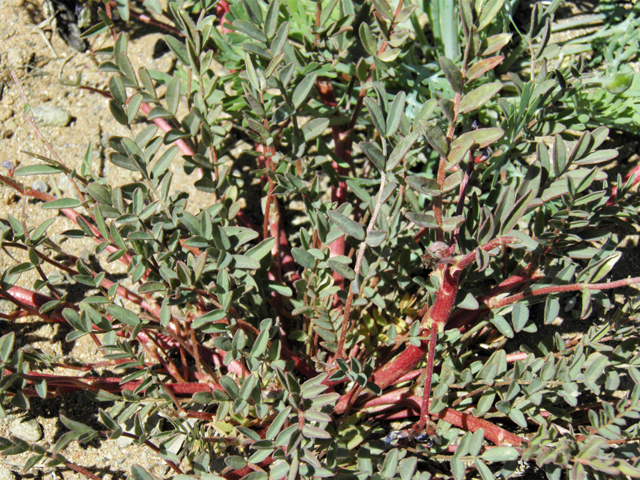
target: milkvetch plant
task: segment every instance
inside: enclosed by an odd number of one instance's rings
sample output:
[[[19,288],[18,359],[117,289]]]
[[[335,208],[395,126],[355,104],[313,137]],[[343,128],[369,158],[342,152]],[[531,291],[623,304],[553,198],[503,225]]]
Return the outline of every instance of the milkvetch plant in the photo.
[[[128,1],[108,3],[86,37],[113,35],[113,46],[96,52],[109,88],[77,84],[107,98],[113,116],[130,134],[109,139],[111,164],[131,172],[132,182],[112,186],[93,172],[90,149],[79,167],[71,170],[55,153],[0,179],[22,195],[40,199],[75,223],[65,236],[91,239],[106,271],[98,271],[51,241],[46,232],[51,220],[35,227],[12,215],[2,225],[2,248],[26,250],[29,259],[3,272],[0,296],[17,307],[8,320],[25,314],[71,326],[68,342],[89,334],[101,359],[80,368],[115,367],[121,376],[103,378],[47,373],[51,367],[73,367],[58,358],[14,348],[14,333],[1,338],[2,398],[19,408],[29,408],[29,396],[48,397],[82,389],[96,402],[112,402],[99,410],[102,432],[62,416],[68,431],[50,451],[15,438],[1,440],[4,454],[31,452],[29,468],[47,457],[70,466],[63,453],[68,442],[125,435],[157,452],[180,478],[368,478],[493,477],[513,475],[521,462],[554,478],[640,477],[635,444],[640,403],[638,336],[634,305],[614,305],[607,292],[639,283],[640,278],[606,281],[620,255],[617,232],[631,231],[638,219],[635,172],[613,180],[600,166],[618,155],[605,147],[609,128],[586,121],[578,103],[604,87],[584,81],[594,75],[581,58],[559,61],[560,47],[549,43],[557,3],[533,6],[529,30],[514,39],[504,1],[427,2],[426,12],[408,1],[299,0],[169,1],[165,8],[157,1],[146,1],[178,63],[170,75],[130,63],[126,33],[117,33],[113,17],[149,19]],[[581,318],[596,318],[602,307],[613,312],[572,340],[559,335],[508,352],[506,342],[570,312]],[[39,174],[69,175],[78,198],[58,198],[24,187],[22,176]],[[238,138],[248,142],[254,169],[243,177],[235,173],[229,146]],[[51,279],[55,269],[92,290],[82,301],[70,301]],[[194,207],[169,167],[177,161],[209,201]],[[126,265],[128,282],[110,282],[105,273],[114,261]],[[166,418],[165,430],[153,433],[144,427],[159,416]],[[21,284],[20,276],[34,270],[40,277],[30,288]],[[226,469],[213,472],[213,457],[224,456]],[[260,202],[250,201],[252,180],[259,184]],[[429,18],[435,45],[427,43],[424,18]],[[622,105],[621,93],[607,85],[613,104]],[[140,467],[134,467],[133,478],[153,478]],[[438,18],[452,19],[453,35]],[[91,479],[96,475],[71,463]],[[293,227],[293,214],[304,220]],[[185,439],[177,452],[170,446]]]

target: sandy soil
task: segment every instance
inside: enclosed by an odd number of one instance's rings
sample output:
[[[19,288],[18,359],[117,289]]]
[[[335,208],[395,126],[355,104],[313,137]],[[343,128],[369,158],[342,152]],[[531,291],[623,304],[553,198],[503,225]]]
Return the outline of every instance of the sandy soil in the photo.
[[[41,0],[1,0],[0,6],[0,135],[0,174],[7,175],[8,168],[38,163],[23,151],[50,156],[22,114],[24,104],[9,72],[11,68],[16,72],[30,107],[49,106],[61,108],[71,115],[71,122],[65,127],[40,125],[41,132],[69,168],[79,168],[89,143],[93,146],[93,168],[115,185],[129,180],[119,168],[111,167],[104,154],[109,136],[126,134],[125,129],[114,120],[110,114],[107,100],[99,95],[64,84],[75,80],[78,74],[82,74],[82,83],[98,88],[106,88],[108,77],[100,73],[90,55],[78,52],[65,43],[51,25],[36,26],[47,19]],[[170,476],[165,463],[148,448],[133,445],[123,448],[114,441],[96,440],[87,445],[70,444],[63,453],[69,461],[90,468],[91,472],[105,479],[126,478],[133,464],[139,464],[159,478]],[[63,327],[23,318],[14,325],[0,320],[0,335],[16,330],[16,348],[29,345],[50,355],[60,355],[86,361],[96,358],[96,347],[87,336],[71,344],[63,341],[68,331]],[[41,427],[43,438],[36,444],[51,447],[67,430],[57,417],[61,414],[98,428],[98,405],[92,403],[81,393],[45,401],[35,398],[26,418],[34,417]],[[134,29],[131,35],[129,57],[135,65],[166,71],[172,67],[171,55],[161,55],[156,44],[163,34],[150,28]],[[55,211],[41,209],[38,201],[21,199],[8,187],[0,185],[0,217],[4,222],[9,214],[33,227],[56,215]],[[20,478],[57,478],[72,479],[85,477],[65,468],[36,468],[19,477],[28,454],[10,457],[0,457],[0,478],[11,478],[11,470]],[[25,186],[44,189],[51,195],[72,196],[71,184],[63,174],[52,177],[19,177]],[[0,420],[0,436],[9,437],[12,432],[11,424],[17,418],[26,417],[24,412],[7,408],[7,418]],[[94,245],[89,242],[72,244],[63,240],[62,247],[90,261]],[[0,272],[22,258],[20,251],[1,251],[0,256]],[[60,233],[73,226],[64,216],[58,216],[48,231],[61,241]],[[31,286],[35,276],[25,275],[19,282],[25,286]],[[91,40],[92,47],[98,48],[105,38],[98,37]],[[12,306],[0,301],[2,312],[12,311]]]

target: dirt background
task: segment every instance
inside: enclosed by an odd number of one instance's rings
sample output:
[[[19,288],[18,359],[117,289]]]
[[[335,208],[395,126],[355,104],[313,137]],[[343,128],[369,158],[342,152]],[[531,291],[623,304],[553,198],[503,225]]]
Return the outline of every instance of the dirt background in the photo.
[[[42,0],[0,0],[0,165],[0,171],[4,176],[11,168],[38,163],[22,151],[50,155],[22,114],[24,103],[9,73],[10,68],[15,70],[30,107],[49,106],[63,109],[71,115],[71,122],[65,127],[40,125],[40,130],[69,168],[79,168],[88,145],[93,147],[92,161],[94,170],[115,185],[131,181],[131,173],[111,166],[105,156],[110,135],[126,135],[126,129],[115,121],[109,111],[107,98],[62,83],[74,81],[79,72],[82,76],[82,83],[100,89],[106,88],[109,77],[98,72],[96,63],[88,53],[80,53],[63,41],[50,20],[50,10],[42,5]],[[85,467],[103,479],[126,478],[133,464],[139,464],[159,478],[171,476],[165,463],[148,448],[119,444],[115,441],[96,440],[84,447],[72,442],[63,453],[68,460]],[[39,445],[50,447],[67,431],[58,418],[60,414],[99,428],[97,407],[82,394],[71,394],[45,401],[32,398],[32,407],[29,413],[7,409],[7,417],[0,420],[0,436],[7,437],[15,433],[16,419],[35,420],[43,433]],[[30,319],[21,319],[12,324],[0,319],[0,336],[12,331],[20,332],[16,339],[16,348],[28,346],[51,354],[86,361],[96,358],[96,347],[87,336],[71,344],[63,341],[68,330],[57,324],[48,324]],[[166,72],[171,71],[173,59],[161,41],[162,33],[149,26],[137,26],[130,32],[129,57],[135,67],[144,66]],[[0,186],[0,220],[5,220],[9,214],[33,227],[56,215],[54,211],[40,209],[40,202],[22,199],[9,187]],[[0,457],[0,478],[54,478],[72,479],[85,477],[63,467],[34,469],[25,475],[20,474],[28,454],[13,457]],[[613,275],[614,279],[640,275],[640,262],[636,234],[624,237],[623,257]],[[65,243],[60,233],[74,226],[64,216],[58,216],[49,231],[62,246],[90,263],[102,261],[92,256],[93,246],[90,242]],[[53,195],[73,196],[71,184],[63,174],[52,177],[19,177],[25,186],[43,190]],[[612,173],[625,172],[638,161],[638,144],[625,138],[614,138],[612,143],[621,149],[619,160],[611,165]],[[187,181],[178,162],[174,162],[175,185],[180,184],[192,195],[194,203],[207,201],[206,196],[192,188],[193,179]],[[584,330],[594,322],[578,320],[568,312],[563,312],[562,330],[567,336]],[[0,251],[0,272],[24,258],[21,251]],[[518,342],[534,346],[542,336],[554,332],[556,325],[543,328],[537,334],[518,338]],[[629,289],[615,297],[620,302],[638,295],[635,290]],[[91,48],[100,48],[106,36],[91,39]],[[26,275],[20,280],[23,285],[30,286],[36,277]],[[9,313],[13,307],[0,301],[0,312]]]
[[[60,108],[72,115],[70,123],[64,127],[40,125],[39,129],[68,167],[79,168],[89,143],[93,146],[92,160],[94,171],[107,178],[113,185],[132,181],[130,174],[110,165],[104,153],[111,135],[126,135],[126,129],[112,118],[106,98],[88,91],[65,85],[61,81],[73,82],[81,72],[83,84],[102,89],[107,87],[108,77],[98,72],[96,64],[88,53],[80,53],[63,41],[50,19],[50,9],[39,0],[0,0],[0,165],[0,173],[6,176],[10,168],[38,163],[22,151],[50,156],[23,115],[24,102],[9,73],[12,68],[19,78],[24,93],[31,107],[48,106]],[[68,460],[85,467],[103,479],[127,478],[133,464],[140,465],[159,478],[171,476],[165,463],[148,448],[104,440],[95,440],[87,445],[70,444],[62,453]],[[60,413],[99,429],[97,406],[81,394],[72,394],[50,400],[31,399],[31,410],[27,413],[7,407],[7,417],[0,420],[0,436],[7,437],[17,432],[16,420],[36,420],[42,432],[38,445],[50,448],[67,430],[59,419]],[[64,340],[68,330],[57,324],[49,324],[31,319],[19,319],[12,325],[0,319],[0,336],[12,331],[21,332],[16,338],[16,348],[25,347],[39,349],[50,355],[87,361],[96,358],[96,347],[88,336],[68,344]],[[38,201],[22,199],[10,188],[2,185],[0,189],[0,219],[5,220],[9,214],[33,227],[54,216],[56,220],[49,230],[65,249],[89,262],[99,261],[92,254],[95,243],[65,243],[59,233],[74,227],[72,223],[54,211],[41,209]],[[133,64],[167,72],[172,68],[173,61],[161,39],[162,33],[146,26],[131,31],[128,54]],[[29,454],[10,457],[0,457],[0,479],[17,478],[57,478],[72,479],[85,477],[63,467],[34,469],[21,476],[22,467]],[[25,186],[46,191],[51,195],[73,196],[72,186],[64,174],[46,177],[32,176],[19,178]],[[24,258],[21,251],[0,250],[0,272]],[[93,38],[90,43],[93,48],[99,48],[106,37]],[[25,286],[32,284],[35,276],[25,275],[19,282]],[[0,312],[9,313],[13,306],[0,301]],[[179,179],[183,169],[173,167],[178,178],[173,184],[187,185]],[[133,129],[147,126],[141,123]]]

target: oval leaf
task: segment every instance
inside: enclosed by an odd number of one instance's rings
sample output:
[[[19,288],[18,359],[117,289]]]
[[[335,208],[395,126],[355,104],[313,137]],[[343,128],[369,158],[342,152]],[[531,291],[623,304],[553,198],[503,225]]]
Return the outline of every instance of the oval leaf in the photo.
[[[441,193],[440,189],[436,180],[427,178],[420,176],[415,175],[411,175],[406,177],[406,181],[408,185],[417,191],[425,195],[435,196],[439,196]]]
[[[385,166],[386,160],[382,151],[377,144],[372,143],[368,142],[360,142],[359,145],[360,148],[371,161],[381,172],[385,170]]]
[[[439,63],[446,77],[454,92],[461,93],[463,89],[464,84],[462,74],[459,68],[447,57],[441,56],[439,59]]]
[[[460,104],[460,113],[468,113],[476,109],[481,107],[491,100],[491,98],[501,90],[503,86],[501,82],[495,82],[486,84],[479,87],[464,96]]]
[[[331,211],[327,214],[333,222],[343,231],[347,234],[361,241],[365,239],[365,231],[363,227],[358,223],[339,213],[335,211]]]

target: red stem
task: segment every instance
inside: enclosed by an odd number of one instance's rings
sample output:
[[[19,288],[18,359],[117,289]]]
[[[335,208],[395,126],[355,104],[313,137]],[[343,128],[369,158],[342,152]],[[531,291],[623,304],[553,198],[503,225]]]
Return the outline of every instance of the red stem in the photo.
[[[434,322],[431,328],[429,345],[429,349],[427,369],[427,373],[424,386],[420,419],[417,432],[421,432],[424,430],[429,412],[430,395],[431,391],[433,370],[434,370],[434,361],[437,338],[437,326]]]
[[[612,282],[589,284],[585,283],[565,285],[560,285],[544,287],[528,291],[508,297],[488,302],[487,306],[491,309],[498,308],[515,303],[527,298],[555,293],[571,292],[576,291],[581,291],[586,288],[590,290],[605,290],[627,286],[634,284],[640,284],[640,276],[635,278],[625,279]]]
[[[502,445],[509,444],[517,447],[523,443],[524,439],[492,423],[469,414],[463,413],[450,408],[446,408],[437,413],[431,413],[430,415],[467,431],[474,432],[480,428],[484,429],[484,437],[496,445]],[[397,390],[388,394],[370,400],[361,405],[361,408],[371,412],[373,407],[380,407],[374,411],[381,411],[383,406],[389,409],[397,408],[400,405],[405,405],[410,407],[409,416],[418,416],[420,413],[420,407],[422,400],[419,396],[410,394],[410,389],[406,388]]]
[[[633,180],[632,185],[637,185],[640,181],[640,165],[637,165],[624,176],[623,185],[627,183],[632,176],[634,176]],[[617,184],[614,184],[612,188],[612,192],[610,197],[605,206],[610,206],[614,204],[617,199]]]

